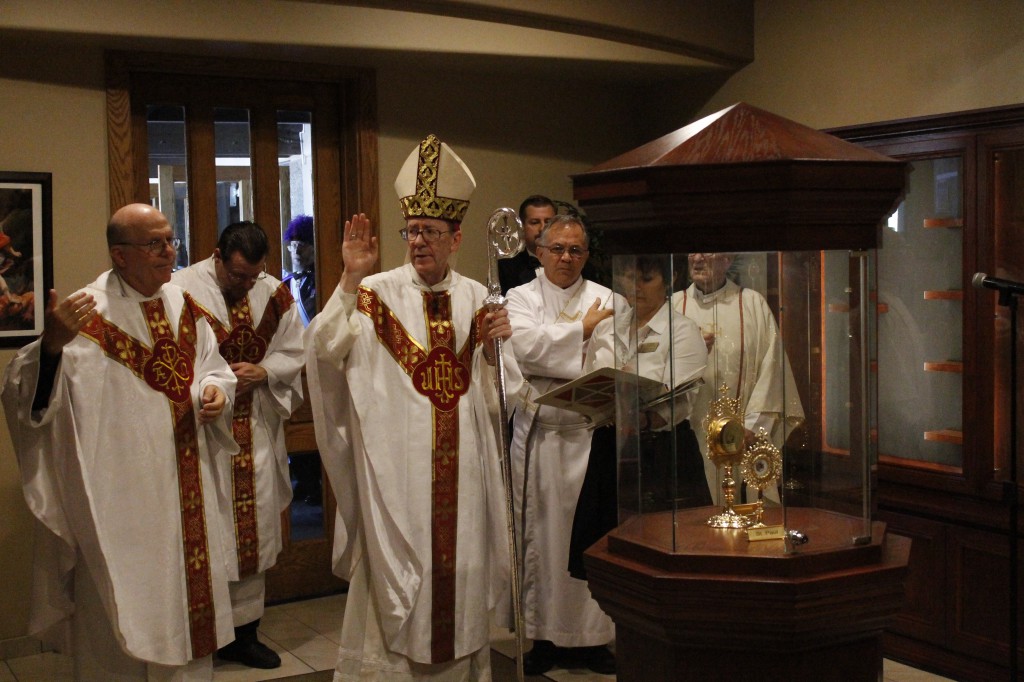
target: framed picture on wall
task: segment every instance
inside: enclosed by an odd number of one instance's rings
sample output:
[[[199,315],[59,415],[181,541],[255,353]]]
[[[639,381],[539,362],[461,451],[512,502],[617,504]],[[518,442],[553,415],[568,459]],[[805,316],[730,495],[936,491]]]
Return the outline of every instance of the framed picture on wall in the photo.
[[[44,311],[47,293],[52,286],[52,200],[51,173],[0,171],[0,347],[20,346],[33,340],[42,332]]]

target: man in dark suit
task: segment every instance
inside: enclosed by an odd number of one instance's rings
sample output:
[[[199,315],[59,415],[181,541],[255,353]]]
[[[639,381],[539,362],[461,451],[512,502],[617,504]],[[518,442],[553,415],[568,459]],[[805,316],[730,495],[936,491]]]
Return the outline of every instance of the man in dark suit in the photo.
[[[513,258],[498,260],[500,285],[503,294],[513,287],[530,282],[536,278],[536,269],[541,266],[536,254],[536,239],[545,223],[557,214],[557,208],[552,200],[542,195],[531,195],[522,202],[519,208],[519,215],[524,227],[524,237],[526,248]]]

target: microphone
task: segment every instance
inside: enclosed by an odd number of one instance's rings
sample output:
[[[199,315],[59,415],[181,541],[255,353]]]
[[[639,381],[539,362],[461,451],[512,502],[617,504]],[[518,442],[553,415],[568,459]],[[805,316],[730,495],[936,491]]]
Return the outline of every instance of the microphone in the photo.
[[[986,273],[980,272],[976,272],[972,279],[972,283],[974,287],[979,289],[986,288],[998,291],[1002,294],[1024,295],[1024,283],[1016,282],[1008,280],[990,277]]]

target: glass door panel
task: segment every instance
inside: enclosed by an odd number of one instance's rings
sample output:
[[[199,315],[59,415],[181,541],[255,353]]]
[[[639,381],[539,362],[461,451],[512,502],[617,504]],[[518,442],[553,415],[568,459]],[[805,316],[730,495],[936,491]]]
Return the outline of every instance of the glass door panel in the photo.
[[[313,134],[312,111],[277,111],[279,186],[281,212],[280,222],[284,243],[282,251],[281,278],[290,285],[292,295],[300,306],[303,322],[306,326],[317,311],[315,265],[316,261],[313,166]]]
[[[189,253],[188,186],[187,177],[188,159],[186,141],[185,106],[162,106],[148,105],[147,109],[148,177],[150,203],[164,213],[182,244],[178,251],[178,268],[188,265]]]
[[[289,509],[290,527],[290,538],[292,542],[325,537],[322,466],[319,451],[293,452],[289,454],[289,470],[293,493],[293,498]]]
[[[942,471],[959,472],[963,465],[963,255],[963,185],[961,156],[913,160],[906,197],[883,229],[882,247],[878,252],[878,350],[879,456]]]
[[[218,235],[228,225],[238,221],[253,220],[253,175],[252,171],[250,113],[246,108],[217,108],[214,112],[214,138],[216,177],[216,195]]]

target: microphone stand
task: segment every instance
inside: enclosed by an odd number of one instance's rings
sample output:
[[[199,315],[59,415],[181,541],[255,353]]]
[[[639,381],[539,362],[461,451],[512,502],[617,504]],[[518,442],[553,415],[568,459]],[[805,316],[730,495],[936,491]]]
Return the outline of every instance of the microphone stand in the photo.
[[[1024,295],[1024,284],[996,278],[989,278],[984,272],[977,272],[972,279],[972,284],[977,288],[989,288],[998,291],[997,304],[1010,310],[1010,355],[1009,370],[1010,374],[1009,463],[1009,477],[1003,483],[1003,498],[1009,506],[1009,533],[1008,540],[1009,562],[1009,651],[1009,679],[1015,682],[1018,677],[1018,647],[1019,633],[1018,616],[1019,568],[1018,564],[1019,544],[1018,534],[1019,514],[1019,489],[1017,481],[1018,456],[1017,445],[1017,295]]]
[[[998,305],[1008,307],[1010,312],[1010,333],[1011,337],[1010,350],[1010,445],[1009,480],[1004,482],[1004,497],[1009,505],[1009,586],[1010,619],[1009,626],[1010,664],[1010,680],[1016,680],[1018,676],[1018,641],[1019,637],[1018,614],[1018,557],[1019,547],[1018,532],[1019,510],[1018,502],[1019,492],[1017,481],[1017,311],[1018,298],[1008,289],[999,290]]]

